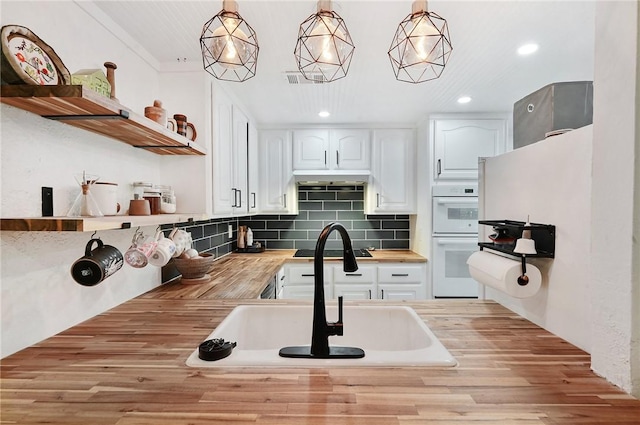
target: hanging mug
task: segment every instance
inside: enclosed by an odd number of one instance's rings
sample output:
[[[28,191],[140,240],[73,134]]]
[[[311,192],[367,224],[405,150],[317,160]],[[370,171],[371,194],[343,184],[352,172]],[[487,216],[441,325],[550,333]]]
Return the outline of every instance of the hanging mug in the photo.
[[[149,264],[159,267],[161,267],[167,264],[176,252],[176,246],[174,242],[170,239],[164,237],[163,231],[158,231],[156,234],[156,240],[157,244],[155,249],[149,258]]]
[[[92,238],[87,244],[85,250],[85,255],[74,262],[71,268],[71,273],[74,280],[78,283],[84,286],[92,286],[96,285],[119,270],[123,265],[123,254],[116,248],[109,245],[104,245],[100,239]],[[98,246],[92,249],[95,242]]]
[[[136,231],[133,237],[131,245],[124,255],[125,261],[131,266],[135,268],[144,268],[148,263],[148,259],[155,249],[157,244],[156,241],[145,237],[142,231]]]
[[[191,247],[191,239],[189,235],[185,230],[174,228],[170,234],[169,239],[173,240],[176,246],[176,251],[173,255],[174,258],[179,256],[185,251]]]

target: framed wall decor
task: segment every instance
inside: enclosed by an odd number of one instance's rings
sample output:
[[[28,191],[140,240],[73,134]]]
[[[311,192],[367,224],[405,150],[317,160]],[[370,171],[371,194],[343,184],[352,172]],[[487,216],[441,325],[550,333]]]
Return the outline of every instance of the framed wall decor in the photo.
[[[0,31],[0,40],[2,53],[1,62],[1,72],[2,84],[60,85],[71,84],[71,77],[67,68],[52,48],[26,27],[17,25],[4,25]]]

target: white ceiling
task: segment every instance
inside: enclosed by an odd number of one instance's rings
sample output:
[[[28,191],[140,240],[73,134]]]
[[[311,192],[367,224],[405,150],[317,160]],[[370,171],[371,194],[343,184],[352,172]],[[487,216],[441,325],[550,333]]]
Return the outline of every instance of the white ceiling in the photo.
[[[397,26],[411,11],[411,0],[362,1],[358,0],[334,1],[334,8],[344,19],[356,47],[347,77],[327,84],[313,85],[289,85],[282,72],[297,70],[293,52],[300,23],[315,11],[315,0],[284,1],[238,0],[239,13],[256,31],[260,47],[256,77],[242,83],[228,82],[222,83],[241,100],[260,124],[305,123],[416,123],[432,113],[511,111],[515,101],[551,82],[593,80],[593,58],[595,1],[429,1],[429,9],[447,20],[453,47],[452,55],[441,77],[424,83],[414,84],[396,81],[387,54]],[[204,24],[222,8],[222,1],[95,1],[96,5],[127,32],[162,64],[174,64],[179,59],[201,64],[199,38]],[[516,49],[526,42],[537,42],[541,47],[535,54],[525,57],[516,55]],[[472,97],[472,103],[460,105],[456,101],[461,94]],[[332,115],[324,119],[316,115],[322,109],[328,109]]]

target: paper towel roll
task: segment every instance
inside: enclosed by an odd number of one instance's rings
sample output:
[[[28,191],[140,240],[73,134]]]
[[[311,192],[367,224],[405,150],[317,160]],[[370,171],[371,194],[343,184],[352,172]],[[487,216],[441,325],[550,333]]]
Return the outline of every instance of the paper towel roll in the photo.
[[[479,251],[473,253],[467,261],[471,277],[480,283],[491,287],[517,298],[526,298],[534,295],[540,290],[542,278],[540,270],[532,264],[526,264],[526,271],[529,281],[527,285],[522,286],[517,283],[518,277],[522,275],[521,261],[514,260],[485,251]]]

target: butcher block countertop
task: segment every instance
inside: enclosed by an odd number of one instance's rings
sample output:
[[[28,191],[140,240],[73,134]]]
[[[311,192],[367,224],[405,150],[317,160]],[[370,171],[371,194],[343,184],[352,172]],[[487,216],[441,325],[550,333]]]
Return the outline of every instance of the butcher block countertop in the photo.
[[[198,298],[221,299],[253,299],[258,298],[265,287],[283,265],[287,262],[306,264],[313,264],[313,258],[307,258],[294,257],[296,250],[268,250],[261,253],[235,253],[222,257],[214,263],[213,269],[209,273],[211,281],[204,284],[186,285],[177,280],[166,284],[144,295],[147,298],[172,298],[193,299]],[[362,257],[357,258],[358,263],[424,263],[427,259],[409,250],[371,250],[372,258]],[[324,258],[326,264],[334,263],[338,264],[342,263],[342,258]]]
[[[640,402],[592,373],[588,354],[491,301],[434,300],[402,304],[412,306],[460,363],[456,368],[190,368],[184,364],[191,353],[229,313],[239,303],[308,304],[303,301],[187,299],[140,296],[42,342],[1,360],[1,423],[21,424],[108,425],[196,425],[223,424],[246,425],[352,424],[373,425],[476,425],[639,424]],[[398,304],[385,301],[345,302],[345,310],[355,304]]]

